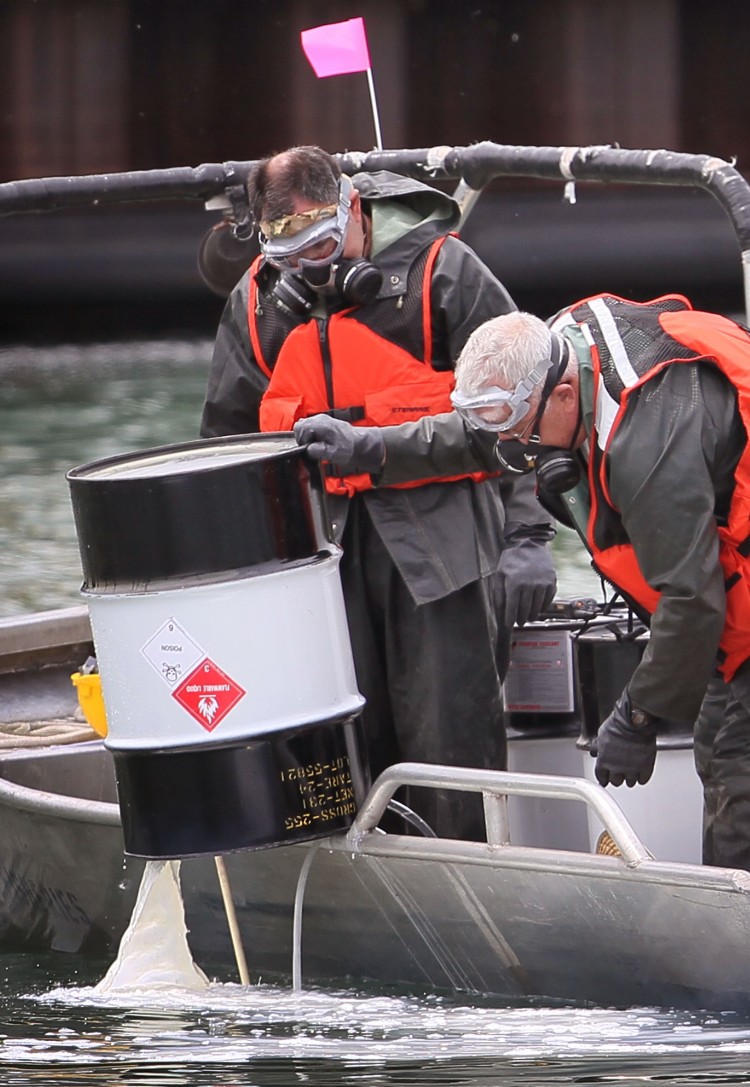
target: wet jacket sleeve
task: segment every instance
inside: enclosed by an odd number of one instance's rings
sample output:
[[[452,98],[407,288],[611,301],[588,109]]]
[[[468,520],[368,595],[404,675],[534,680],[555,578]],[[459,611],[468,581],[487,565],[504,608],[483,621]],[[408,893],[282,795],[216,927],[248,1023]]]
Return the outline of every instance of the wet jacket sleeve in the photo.
[[[506,512],[505,539],[506,545],[511,546],[522,541],[532,541],[539,544],[545,544],[554,538],[556,534],[552,518],[539,502],[536,496],[536,475],[532,472],[522,475],[505,475],[499,480],[500,491]]]
[[[250,341],[247,318],[248,278],[246,274],[230,295],[225,306],[217,332],[200,429],[201,437],[215,437],[243,433],[256,433],[259,429],[258,417],[260,401],[269,381],[256,363]]]
[[[514,311],[517,307],[504,287],[474,252],[459,239],[449,235],[442,245],[433,270],[431,292],[433,315],[434,337],[441,342],[433,352],[433,359],[444,358],[450,360],[451,368],[472,331],[491,317]],[[433,364],[440,369],[438,361]]]
[[[493,472],[498,471],[498,462],[494,452],[496,442],[493,435],[467,431],[458,413],[450,412],[383,429],[386,453],[383,470],[377,480],[378,485],[383,486],[410,481],[428,476],[443,477],[482,470]]]
[[[499,463],[495,454],[497,439],[493,433],[472,430],[465,426],[457,412],[450,412],[383,429],[385,460],[383,468],[376,481],[380,487],[430,476],[440,477],[479,471],[498,472]],[[531,473],[521,476],[503,475],[498,485],[507,513],[509,523],[539,526],[538,537],[547,540],[553,537],[552,519],[536,499],[535,475]]]
[[[628,686],[633,704],[656,715],[689,723],[696,718],[714,664],[725,615],[724,577],[719,561],[715,511],[728,504],[734,467],[743,443],[730,385],[718,372],[691,364],[674,364],[640,391],[613,439],[608,460],[610,495],[620,514],[647,582],[662,595],[651,621],[651,635],[647,649]]]
[[[426,474],[437,477],[480,471],[498,472],[499,465],[495,455],[496,437],[492,434],[466,428],[457,413],[451,412],[392,427],[382,428],[385,447],[385,460],[383,468],[376,481],[379,487],[421,478]],[[522,476],[504,476],[497,482],[507,517],[506,536],[519,538],[523,536],[541,543],[548,542],[555,534],[552,519],[536,499],[535,475],[530,473]]]

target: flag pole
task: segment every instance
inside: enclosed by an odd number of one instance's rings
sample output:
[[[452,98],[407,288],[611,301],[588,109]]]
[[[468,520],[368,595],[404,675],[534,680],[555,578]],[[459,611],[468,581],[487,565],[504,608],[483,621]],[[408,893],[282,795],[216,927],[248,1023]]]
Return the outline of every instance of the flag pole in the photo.
[[[383,151],[383,147],[379,116],[376,99],[372,71],[369,66],[366,71],[375,131],[376,137],[376,148]]]
[[[369,93],[376,137],[376,149],[383,150],[382,136],[364,22],[362,16],[351,19],[302,30],[300,37],[303,50],[318,78],[366,71]]]

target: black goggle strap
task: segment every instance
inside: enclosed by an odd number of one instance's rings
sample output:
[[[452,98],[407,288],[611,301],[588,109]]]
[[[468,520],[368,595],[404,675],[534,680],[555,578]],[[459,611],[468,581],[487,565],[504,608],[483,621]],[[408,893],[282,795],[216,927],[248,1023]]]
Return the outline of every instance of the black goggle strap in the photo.
[[[542,391],[538,409],[531,430],[531,434],[528,440],[529,443],[540,444],[538,430],[550,395],[563,376],[568,364],[569,356],[569,348],[567,342],[557,332],[552,332],[551,349],[550,354],[551,364],[546,377]]]

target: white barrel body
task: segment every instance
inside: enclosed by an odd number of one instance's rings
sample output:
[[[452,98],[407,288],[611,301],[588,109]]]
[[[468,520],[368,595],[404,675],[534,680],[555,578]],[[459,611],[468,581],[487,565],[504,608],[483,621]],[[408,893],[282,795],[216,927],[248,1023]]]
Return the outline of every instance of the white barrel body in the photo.
[[[357,690],[339,569],[341,553],[333,540],[319,465],[309,460],[290,433],[234,435],[122,455],[72,469],[68,476],[88,604],[108,723],[107,747],[112,751],[126,854],[148,858],[210,856],[242,849],[258,849],[314,839],[348,829],[370,786],[359,713],[365,701]]]
[[[115,749],[160,749],[229,742],[356,714],[364,702],[357,689],[338,569],[340,553],[332,553],[307,564],[273,573],[214,584],[136,594],[89,595],[88,601],[109,726],[106,744]]]

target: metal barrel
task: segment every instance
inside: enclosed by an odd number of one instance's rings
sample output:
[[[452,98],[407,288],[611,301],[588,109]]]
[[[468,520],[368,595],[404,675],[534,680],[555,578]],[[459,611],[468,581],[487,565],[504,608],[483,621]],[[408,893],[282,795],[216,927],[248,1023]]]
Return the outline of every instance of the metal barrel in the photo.
[[[272,846],[318,838],[349,827],[370,783],[358,733],[362,698],[357,689],[339,575],[340,552],[332,540],[319,473],[288,433],[202,440],[109,458],[72,469],[68,477],[84,578],[82,591],[88,603],[108,722],[107,745],[114,757],[126,853],[149,858],[182,857]]]

